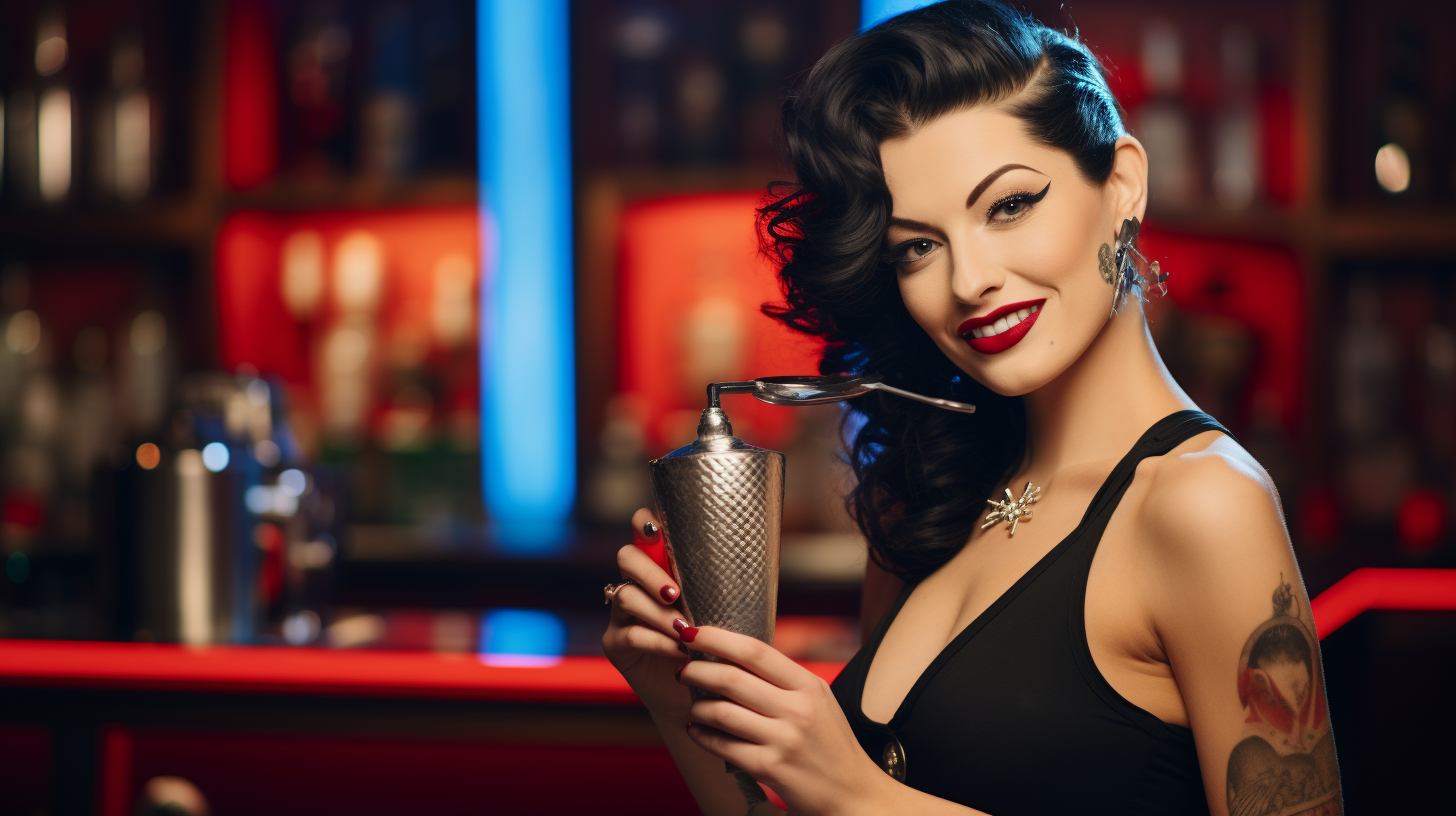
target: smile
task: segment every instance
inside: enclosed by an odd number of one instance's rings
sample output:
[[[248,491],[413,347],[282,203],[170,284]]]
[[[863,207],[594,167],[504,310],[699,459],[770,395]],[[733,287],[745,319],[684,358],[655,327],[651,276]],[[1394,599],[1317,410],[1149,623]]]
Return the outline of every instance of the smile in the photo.
[[[995,354],[1009,349],[1021,340],[1030,330],[1045,301],[1041,299],[1010,304],[999,308],[983,317],[970,318],[960,325],[957,332],[974,351],[985,354]]]

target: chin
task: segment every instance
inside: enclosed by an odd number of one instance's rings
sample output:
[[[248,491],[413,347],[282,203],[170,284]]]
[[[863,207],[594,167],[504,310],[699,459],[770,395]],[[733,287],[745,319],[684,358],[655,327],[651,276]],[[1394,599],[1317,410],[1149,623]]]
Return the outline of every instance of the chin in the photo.
[[[962,371],[995,393],[1009,397],[1023,396],[1039,389],[1057,378],[1075,360],[1065,360],[1046,353],[1035,354],[1025,353],[1012,357],[988,360],[975,359],[968,360],[963,352],[952,357]]]

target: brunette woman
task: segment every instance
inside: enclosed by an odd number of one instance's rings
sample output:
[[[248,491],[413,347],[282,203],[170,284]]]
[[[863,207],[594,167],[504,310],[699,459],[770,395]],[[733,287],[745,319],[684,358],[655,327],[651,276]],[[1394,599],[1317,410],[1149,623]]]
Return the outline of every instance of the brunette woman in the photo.
[[[1168,273],[1143,263],[1135,240],[1147,203],[1148,157],[1126,130],[1097,62],[1083,44],[991,1],[955,0],[901,15],[835,46],[784,107],[783,130],[797,182],[761,212],[780,269],[787,305],[770,311],[791,327],[826,339],[823,373],[868,372],[903,388],[978,404],[971,416],[871,394],[854,403],[847,453],[858,479],[848,502],[871,547],[864,592],[865,645],[831,687],[769,646],[722,630],[685,627],[672,608],[680,587],[635,545],[618,554],[626,585],[616,595],[604,649],[646,704],[705,814],[769,813],[771,804],[750,805],[723,766],[727,759],[778,793],[794,814],[1340,814],[1340,786],[1313,623],[1273,485],[1262,467],[1172,381],[1152,342],[1140,303]],[[682,661],[680,641],[731,662]],[[657,520],[645,509],[633,521],[642,534],[656,534]],[[688,685],[716,691],[726,699],[690,702]]]

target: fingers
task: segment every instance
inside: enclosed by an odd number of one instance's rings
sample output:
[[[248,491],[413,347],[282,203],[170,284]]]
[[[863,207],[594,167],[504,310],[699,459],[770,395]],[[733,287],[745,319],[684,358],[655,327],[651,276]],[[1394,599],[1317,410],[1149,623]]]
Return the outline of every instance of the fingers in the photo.
[[[797,690],[822,680],[770,646],[754,638],[714,627],[704,626],[683,631],[680,635],[685,642],[690,642],[692,649],[720,657],[740,666],[780,689]]]
[[[647,508],[640,508],[634,514],[631,521],[634,530],[645,539],[652,540],[662,525],[653,511]],[[650,523],[653,527],[647,527]]]
[[[753,761],[764,750],[759,745],[724,732],[714,727],[694,722],[687,725],[687,733],[695,743],[709,752],[746,770],[756,768],[758,764]]]
[[[771,740],[774,725],[772,721],[729,700],[700,700],[692,703],[688,715],[689,721],[711,727],[725,734],[756,745],[761,745]]]
[[[680,596],[680,588],[664,569],[640,548],[634,545],[628,545],[618,550],[617,561],[623,577],[635,580],[642,588],[655,595],[665,606],[674,603]]]
[[[783,690],[737,666],[705,660],[692,660],[678,674],[679,682],[714,692],[762,716],[775,717],[782,703]]]
[[[630,650],[667,657],[683,658],[678,640],[647,625],[636,623],[623,623],[609,630],[604,640],[604,650],[611,654],[617,653],[612,643],[608,643],[608,638],[618,646]]]
[[[663,604],[658,599],[651,596],[639,586],[630,584],[621,587],[615,594],[614,607],[621,612],[631,616],[662,633],[673,640],[678,640],[674,622],[682,619],[679,611]]]

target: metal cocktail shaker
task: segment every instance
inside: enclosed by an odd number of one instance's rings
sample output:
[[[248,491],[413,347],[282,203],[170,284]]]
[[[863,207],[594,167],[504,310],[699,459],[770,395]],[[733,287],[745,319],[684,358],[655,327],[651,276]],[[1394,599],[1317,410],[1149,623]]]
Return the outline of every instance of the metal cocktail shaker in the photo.
[[[696,441],[650,463],[651,480],[657,513],[662,522],[667,558],[682,588],[683,617],[693,626],[708,625],[747,635],[772,645],[777,601],[780,536],[784,492],[785,456],[779,452],[755,447],[736,438],[713,390],[710,405],[702,412]],[[707,694],[694,687],[695,699]],[[694,658],[717,659],[694,652]]]

